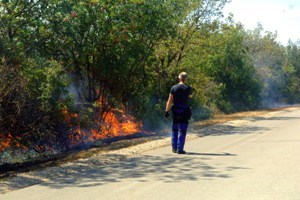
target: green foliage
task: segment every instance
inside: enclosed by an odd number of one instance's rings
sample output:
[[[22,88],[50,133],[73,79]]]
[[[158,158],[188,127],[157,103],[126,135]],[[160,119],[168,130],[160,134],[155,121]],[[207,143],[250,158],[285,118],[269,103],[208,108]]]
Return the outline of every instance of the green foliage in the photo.
[[[286,83],[286,87],[283,87],[284,91],[284,97],[286,98],[287,102],[292,104],[295,103],[299,103],[300,101],[300,95],[299,90],[300,92],[300,51],[299,46],[290,41],[286,51],[287,57],[286,65],[285,65],[283,70]]]
[[[259,98],[260,88],[259,81],[256,77],[256,73],[254,67],[248,54],[247,48],[244,44],[245,34],[242,28],[238,25],[239,26],[227,26],[223,27],[224,31],[221,38],[224,42],[224,44],[218,48],[220,55],[211,61],[214,65],[210,68],[213,69],[211,73],[215,77],[215,81],[224,85],[221,95],[221,100],[225,101],[225,112],[232,112],[241,110],[254,109],[259,106]],[[230,105],[229,107],[228,102]]]
[[[37,60],[30,59],[23,65],[21,71],[22,75],[26,80],[27,83],[26,88],[26,92],[29,94],[30,98],[36,99],[41,102],[42,109],[47,112],[55,110],[58,111],[61,109],[61,105],[62,101],[61,96],[66,92],[65,88],[69,85],[69,79],[65,73],[61,65],[54,61],[48,61],[44,59]]]
[[[211,24],[207,24],[195,34],[193,41],[194,47],[188,55],[184,62],[185,65],[190,66],[189,69],[192,73],[192,85],[196,88],[198,88],[201,95],[197,94],[196,98],[199,103],[202,99],[202,105],[210,108],[215,113],[218,109],[227,113],[243,110],[254,109],[258,107],[260,102],[260,85],[259,81],[256,77],[256,73],[251,61],[245,42],[246,34],[241,26],[230,23],[226,24],[219,23],[215,21]]]
[[[56,61],[52,59],[43,57],[41,52],[42,48],[41,37],[37,32],[41,26],[40,18],[43,12],[46,8],[46,1],[32,1],[28,2],[24,1],[18,1],[16,2],[9,1],[1,3],[0,14],[0,21],[1,25],[0,30],[1,33],[0,44],[0,135],[6,135],[10,134],[16,144],[19,143],[26,146],[37,145],[41,140],[43,144],[50,143],[54,144],[58,133],[57,126],[61,119],[61,108],[65,106],[70,101],[63,97],[64,89],[67,84],[67,76],[61,65]]]
[[[194,120],[205,119],[220,111],[227,113],[243,110],[255,109],[273,103],[296,103],[300,101],[300,54],[299,47],[291,42],[286,48],[276,41],[276,34],[264,32],[261,25],[251,31],[245,31],[242,25],[234,23],[231,18],[222,23],[222,9],[229,0],[193,0],[189,1],[175,0],[126,0],[92,0],[72,1],[47,0],[43,1],[0,1],[0,135],[11,133],[14,138],[22,138],[23,144],[30,145],[30,141],[37,143],[44,141],[53,141],[57,143],[58,138],[67,138],[68,128],[62,119],[62,110],[73,111],[80,114],[81,126],[93,127],[95,118],[99,119],[99,125],[111,109],[125,107],[126,111],[143,121],[146,130],[158,130],[166,124],[163,114],[171,85],[177,84],[177,76],[180,71],[185,71],[190,75],[187,83],[193,87],[193,96],[191,102]]]
[[[51,144],[55,143],[55,138],[58,133],[55,126],[61,121],[61,108],[67,104],[66,97],[64,100],[62,97],[63,92],[62,88],[63,83],[59,80],[61,75],[47,73],[39,69],[34,68],[32,59],[27,64],[31,63],[25,71],[25,66],[20,67],[13,66],[9,66],[7,62],[1,62],[0,67],[0,133],[4,135],[11,134],[13,138],[20,138],[18,142],[26,146],[31,146],[33,141],[36,145],[39,141],[43,141],[44,144],[48,143]],[[53,65],[51,69],[54,70]]]

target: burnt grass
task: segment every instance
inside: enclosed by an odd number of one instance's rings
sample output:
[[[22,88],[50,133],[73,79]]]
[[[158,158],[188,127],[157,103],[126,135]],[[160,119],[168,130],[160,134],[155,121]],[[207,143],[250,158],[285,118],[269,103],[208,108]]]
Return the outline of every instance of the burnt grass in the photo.
[[[162,138],[158,135],[154,135],[149,133],[136,133],[136,134],[105,139],[79,145],[74,147],[68,151],[58,153],[54,155],[42,157],[34,159],[20,163],[5,163],[0,165],[0,179],[10,177],[15,175],[18,173],[26,172],[53,166],[55,166],[76,160],[81,159],[88,158],[96,154],[107,152],[114,150],[117,150],[135,145],[141,144],[150,141]]]
[[[94,155],[124,148],[144,143],[155,140],[158,140],[163,138],[168,137],[167,134],[162,133],[144,133],[142,132],[131,135],[105,139],[92,142],[77,146],[73,148],[66,152],[61,152],[57,154],[49,156],[34,159],[20,163],[5,163],[0,165],[0,179],[12,177],[19,173],[26,172],[43,169],[48,167],[57,166],[80,159],[88,158]],[[283,110],[290,107],[284,107],[282,108],[278,108],[265,110],[253,111],[241,112],[227,115],[221,114],[217,114],[210,119],[201,121],[193,122],[192,125],[192,129],[196,130],[205,127],[225,123],[229,121],[241,119],[249,117],[254,117],[266,114],[270,112],[278,111]]]

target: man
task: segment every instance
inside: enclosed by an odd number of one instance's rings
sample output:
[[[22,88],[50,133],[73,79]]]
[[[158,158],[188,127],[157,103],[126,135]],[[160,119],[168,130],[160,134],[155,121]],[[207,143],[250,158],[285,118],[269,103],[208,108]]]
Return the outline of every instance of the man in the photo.
[[[188,121],[191,117],[191,112],[190,108],[188,104],[189,98],[191,94],[192,90],[193,89],[185,84],[185,83],[187,79],[187,73],[185,72],[181,72],[178,77],[179,81],[179,83],[173,86],[172,86],[166,106],[165,114],[165,118],[169,118],[169,112],[172,106],[173,125],[172,126],[172,151],[175,153],[181,154],[185,154],[184,147],[186,137],[186,133],[188,126]],[[173,102],[173,107],[172,105]]]

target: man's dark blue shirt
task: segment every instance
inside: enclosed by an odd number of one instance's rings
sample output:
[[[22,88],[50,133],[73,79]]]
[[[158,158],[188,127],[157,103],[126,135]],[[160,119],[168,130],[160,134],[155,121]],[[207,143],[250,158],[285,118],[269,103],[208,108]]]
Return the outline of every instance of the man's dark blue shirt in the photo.
[[[190,96],[192,92],[192,88],[191,87],[184,84],[177,84],[173,86],[172,87],[170,91],[170,92],[173,96],[173,103],[175,107],[188,106],[188,104],[189,96]]]

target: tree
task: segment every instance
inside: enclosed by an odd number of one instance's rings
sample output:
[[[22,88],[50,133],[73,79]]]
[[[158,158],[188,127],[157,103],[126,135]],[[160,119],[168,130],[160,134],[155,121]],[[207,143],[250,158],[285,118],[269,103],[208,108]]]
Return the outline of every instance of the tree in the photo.
[[[59,112],[62,105],[64,104],[60,97],[64,92],[66,81],[61,65],[52,59],[45,59],[39,53],[39,38],[36,31],[40,28],[40,19],[47,6],[47,1],[2,1],[0,9],[0,31],[1,35],[0,42],[0,130],[0,136],[6,137],[9,135],[13,138],[16,144],[22,144],[27,146],[31,146],[31,142],[35,140],[35,144],[42,140],[47,141],[51,144],[54,135],[57,135],[56,124],[60,119]]]
[[[191,66],[185,66],[185,59],[194,47],[193,42],[194,35],[201,29],[209,29],[208,24],[222,16],[222,7],[229,1],[225,0],[220,0],[208,1],[204,1],[187,1],[181,12],[185,14],[183,16],[177,19],[177,23],[176,34],[161,41],[155,49],[155,53],[151,58],[147,66],[148,81],[147,86],[147,92],[143,94],[146,103],[142,104],[141,110],[146,110],[144,117],[144,119],[149,119],[147,124],[151,124],[152,127],[157,127],[158,122],[162,120],[156,120],[161,118],[158,114],[162,112],[164,108],[166,99],[169,92],[169,87],[173,84],[175,84],[178,73],[183,70],[187,70],[188,73],[193,71]],[[149,104],[153,105],[149,109]]]
[[[208,73],[219,86],[221,89],[217,104],[220,109],[225,112],[233,112],[243,110],[254,109],[258,107],[260,103],[259,93],[260,91],[260,86],[259,81],[256,77],[256,73],[253,66],[251,58],[249,56],[247,46],[245,46],[245,39],[246,35],[243,27],[239,24],[225,24],[221,26],[221,34],[217,34],[218,48],[215,48],[214,54],[208,59],[207,68]]]
[[[284,89],[284,96],[286,99],[287,103],[291,104],[298,103],[300,102],[300,92],[299,94],[300,88],[300,50],[296,43],[295,45],[292,41],[288,41],[290,42],[286,48],[286,54],[287,59],[286,64],[284,67],[286,86]]]

